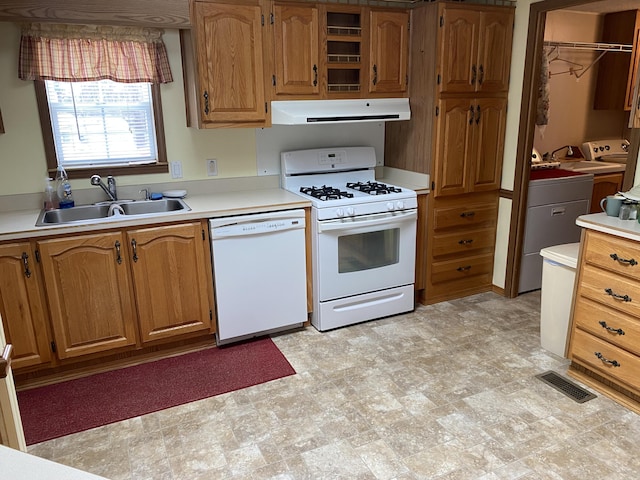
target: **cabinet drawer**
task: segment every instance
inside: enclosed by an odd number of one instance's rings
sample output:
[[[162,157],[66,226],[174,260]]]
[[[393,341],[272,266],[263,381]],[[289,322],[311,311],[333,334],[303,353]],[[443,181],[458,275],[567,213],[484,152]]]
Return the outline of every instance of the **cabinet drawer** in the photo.
[[[602,304],[621,311],[631,316],[640,317],[640,284],[635,281],[589,265],[584,265],[582,272],[578,294]]]
[[[493,268],[493,253],[464,257],[446,261],[433,262],[431,270],[431,281],[433,284],[461,279],[491,273]]]
[[[622,383],[636,391],[638,391],[640,377],[640,358],[607,342],[577,328],[574,334],[572,341],[570,355],[572,360],[576,360],[588,366],[596,372],[613,380]]]
[[[497,214],[497,203],[489,204],[462,205],[446,207],[448,206],[434,208],[434,221],[433,228],[437,230],[446,228],[468,226],[468,227],[479,226],[485,224],[495,225]]]
[[[472,252],[488,248],[493,249],[495,242],[495,228],[485,228],[483,229],[461,229],[452,233],[440,234],[434,234],[432,240],[432,255],[436,257],[453,254],[467,254],[467,252]]]
[[[640,320],[604,306],[588,300],[580,296],[575,305],[574,313],[575,325],[579,328],[610,343],[614,344],[635,354],[640,356]]]
[[[589,230],[586,233],[585,261],[590,264],[599,266],[608,270],[634,278],[640,279],[640,243]]]

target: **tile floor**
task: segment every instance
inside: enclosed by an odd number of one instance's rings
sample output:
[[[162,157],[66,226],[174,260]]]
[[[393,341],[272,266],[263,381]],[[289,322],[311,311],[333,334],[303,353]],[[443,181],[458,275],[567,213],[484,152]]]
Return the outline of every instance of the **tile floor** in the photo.
[[[415,312],[324,333],[311,328],[278,336],[274,340],[298,373],[294,376],[32,446],[29,452],[113,479],[193,480],[204,479],[483,479],[593,479],[604,480],[640,478],[640,459],[637,442],[640,437],[640,417],[602,396],[580,405],[533,377],[550,369],[564,375],[568,362],[539,347],[539,291],[510,300],[490,292],[432,306],[419,306]]]

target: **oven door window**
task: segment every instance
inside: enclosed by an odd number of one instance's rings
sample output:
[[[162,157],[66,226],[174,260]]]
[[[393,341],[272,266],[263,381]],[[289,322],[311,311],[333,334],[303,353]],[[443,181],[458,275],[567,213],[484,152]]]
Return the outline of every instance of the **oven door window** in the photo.
[[[400,228],[393,228],[378,231],[346,235],[338,237],[338,272],[341,274],[362,271],[396,264],[399,262],[400,240]]]

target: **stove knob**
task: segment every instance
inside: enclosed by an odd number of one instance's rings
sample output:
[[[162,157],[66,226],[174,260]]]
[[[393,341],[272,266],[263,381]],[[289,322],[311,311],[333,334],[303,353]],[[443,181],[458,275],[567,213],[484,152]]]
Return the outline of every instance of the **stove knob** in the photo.
[[[344,212],[342,208],[338,208],[336,211],[337,218],[338,217],[342,217],[344,216]]]
[[[397,201],[396,206],[397,204],[397,209],[399,210],[403,210],[405,208],[404,203],[403,201]]]
[[[392,211],[395,210],[395,206],[393,202],[387,202],[386,206],[387,206],[388,211]]]
[[[355,211],[353,207],[348,207],[347,210],[347,215],[352,216],[354,216],[355,215]]]

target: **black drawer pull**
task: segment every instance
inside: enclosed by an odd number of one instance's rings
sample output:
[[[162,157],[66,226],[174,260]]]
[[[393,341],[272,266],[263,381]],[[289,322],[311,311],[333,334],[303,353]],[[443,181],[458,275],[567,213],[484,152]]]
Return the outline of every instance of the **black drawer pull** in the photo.
[[[609,255],[614,261],[618,261],[619,263],[628,264],[632,266],[634,266],[638,264],[638,262],[634,259],[625,259],[620,257],[615,253],[613,253]]]
[[[462,266],[457,268],[456,270],[460,272],[468,271],[472,268],[469,264],[468,266]]]
[[[473,239],[463,239],[458,242],[461,245],[468,245],[472,243],[473,243]]]
[[[24,273],[27,278],[31,278],[31,272],[29,266],[28,260],[29,256],[26,252],[23,252],[21,256],[22,261],[24,266]]]
[[[605,321],[600,321],[599,324],[605,329],[611,332],[616,333],[619,335],[625,335],[625,333],[621,328],[615,329],[614,328],[607,325]]]
[[[611,288],[608,288],[604,291],[609,295],[613,297],[613,298],[621,300],[625,302],[630,302],[633,300],[627,295],[620,295],[613,292]]]
[[[475,212],[473,211],[469,211],[471,212],[462,212],[459,217],[466,218],[475,216]]]
[[[615,367],[620,367],[621,365],[620,363],[615,360],[609,360],[605,357],[599,352],[594,352],[595,356],[599,359],[604,363],[606,363],[610,364]]]

